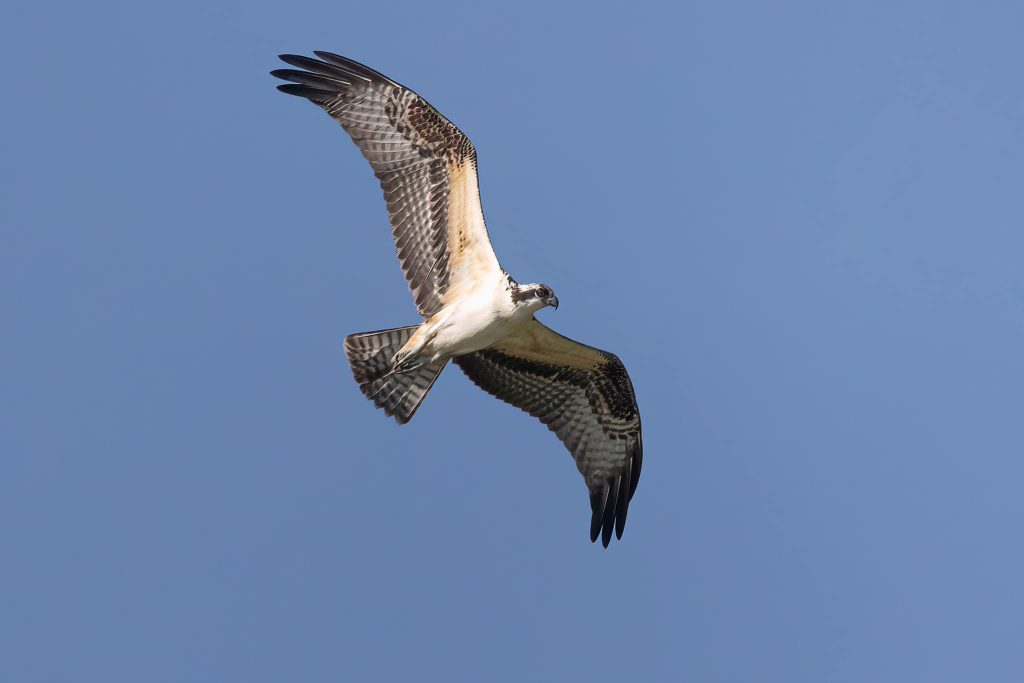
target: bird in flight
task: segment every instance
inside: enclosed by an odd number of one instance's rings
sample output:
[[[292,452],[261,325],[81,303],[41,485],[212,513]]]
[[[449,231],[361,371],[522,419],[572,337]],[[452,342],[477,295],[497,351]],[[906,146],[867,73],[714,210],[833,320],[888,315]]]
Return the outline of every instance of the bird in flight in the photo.
[[[592,515],[589,537],[607,547],[613,533],[621,539],[629,504],[639,481],[642,459],[641,422],[631,381],[621,361],[613,354],[567,339],[536,320],[534,313],[548,306],[558,308],[558,298],[547,284],[519,284],[499,264],[488,237],[479,195],[476,152],[470,140],[452,123],[413,91],[353,60],[329,52],[315,51],[316,58],[281,54],[280,59],[297,69],[278,69],[270,74],[291,83],[277,86],[282,92],[308,99],[325,110],[346,131],[372,167],[384,193],[397,254],[423,323],[415,325],[349,335],[344,346],[360,391],[402,425],[409,421],[450,359],[484,391],[539,418],[568,448],[589,490]]]

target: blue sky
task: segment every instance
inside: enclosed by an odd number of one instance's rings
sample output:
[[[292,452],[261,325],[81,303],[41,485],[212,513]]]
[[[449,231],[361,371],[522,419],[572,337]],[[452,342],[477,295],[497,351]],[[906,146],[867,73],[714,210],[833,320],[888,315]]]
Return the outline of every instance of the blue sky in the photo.
[[[0,114],[0,313],[4,322],[0,425],[0,679],[14,681],[318,681],[363,680],[1020,681],[1023,674],[1024,478],[1024,107],[1020,3],[697,3],[613,6],[528,4],[190,2],[172,3],[40,3],[9,8],[0,32],[6,94]],[[369,168],[338,127],[313,106],[275,92],[276,54],[317,49],[350,55],[417,89],[472,137],[479,152],[484,206],[498,256],[516,279],[551,283],[562,305],[541,318],[561,333],[618,353],[631,372],[645,421],[645,467],[623,540],[606,551],[587,542],[588,496],[567,453],[539,423],[475,389],[454,367],[446,371],[411,424],[399,429],[358,394],[339,345],[345,334],[417,321],[389,239],[383,202]]]

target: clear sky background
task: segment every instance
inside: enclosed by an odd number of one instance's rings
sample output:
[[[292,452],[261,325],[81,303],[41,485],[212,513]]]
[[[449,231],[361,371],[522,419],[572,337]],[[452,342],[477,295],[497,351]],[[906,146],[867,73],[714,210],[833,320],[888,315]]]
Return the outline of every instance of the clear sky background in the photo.
[[[5,9],[0,48],[4,66],[0,164],[0,400],[0,680],[15,682],[528,681],[1019,681],[1024,679],[1024,176],[1023,5],[1013,2],[555,4],[257,2],[21,3]],[[645,421],[645,467],[623,540],[606,551],[588,542],[588,495],[567,452],[537,421],[487,396],[449,367],[410,426],[398,428],[357,392],[340,345],[345,334],[417,321],[392,249],[383,201],[370,169],[340,129],[314,106],[275,91],[276,54],[317,49],[348,54],[415,88],[462,128],[479,148],[484,206],[497,254],[516,279],[551,283],[563,304],[540,318],[564,334],[618,353],[631,372]]]

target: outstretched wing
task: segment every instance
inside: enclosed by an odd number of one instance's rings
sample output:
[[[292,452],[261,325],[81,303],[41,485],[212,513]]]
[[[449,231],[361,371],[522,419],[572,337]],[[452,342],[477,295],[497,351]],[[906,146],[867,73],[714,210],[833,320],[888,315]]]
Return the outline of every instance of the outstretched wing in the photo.
[[[346,131],[370,163],[384,191],[397,253],[419,312],[425,317],[433,315],[464,288],[471,288],[481,281],[495,282],[503,275],[487,235],[479,195],[475,150],[469,139],[419,95],[358,62],[327,52],[316,51],[319,60],[295,55],[280,55],[281,60],[304,70],[282,69],[271,72],[273,76],[293,82],[277,88],[283,92],[307,98],[327,111]]]
[[[570,451],[589,489],[592,512],[591,541],[601,535],[604,547],[609,544],[613,528],[617,537],[621,539],[629,503],[638,483],[642,461],[641,422],[632,385],[624,366],[615,355],[579,343],[562,336],[534,320],[492,347],[470,354],[454,357],[453,361],[482,389],[538,418],[552,430]]]

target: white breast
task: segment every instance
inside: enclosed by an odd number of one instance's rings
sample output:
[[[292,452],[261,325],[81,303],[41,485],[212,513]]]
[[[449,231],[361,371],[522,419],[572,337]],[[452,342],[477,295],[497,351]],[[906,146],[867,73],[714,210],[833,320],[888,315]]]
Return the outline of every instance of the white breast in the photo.
[[[493,288],[482,288],[466,294],[434,316],[428,323],[431,327],[428,337],[429,341],[424,350],[424,355],[430,354],[434,358],[468,353],[488,347],[524,321],[520,320],[508,291],[504,286]]]

